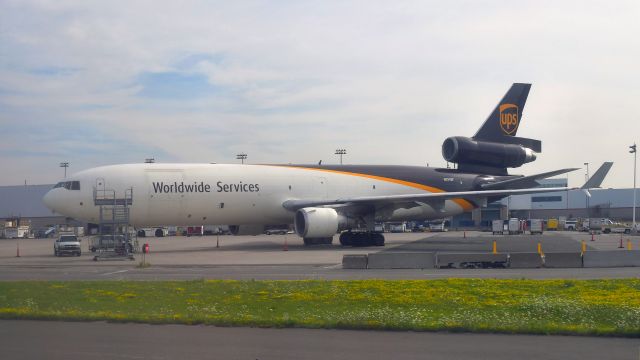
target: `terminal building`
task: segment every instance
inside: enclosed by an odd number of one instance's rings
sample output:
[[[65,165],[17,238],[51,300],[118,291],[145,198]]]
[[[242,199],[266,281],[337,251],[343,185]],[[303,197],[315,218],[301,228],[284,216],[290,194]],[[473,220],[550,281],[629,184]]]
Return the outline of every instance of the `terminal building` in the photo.
[[[452,228],[463,227],[490,227],[492,220],[516,217],[522,219],[544,219],[564,217],[568,219],[586,218],[593,217],[614,219],[624,222],[632,222],[634,188],[618,189],[608,188],[610,189],[593,189],[589,191],[591,198],[584,191],[579,190],[510,196],[496,202],[489,204],[486,208],[476,209],[470,213],[462,214],[453,218],[451,224]],[[540,187],[567,187],[567,178],[562,178],[539,180]],[[636,208],[640,209],[640,196],[636,201]]]

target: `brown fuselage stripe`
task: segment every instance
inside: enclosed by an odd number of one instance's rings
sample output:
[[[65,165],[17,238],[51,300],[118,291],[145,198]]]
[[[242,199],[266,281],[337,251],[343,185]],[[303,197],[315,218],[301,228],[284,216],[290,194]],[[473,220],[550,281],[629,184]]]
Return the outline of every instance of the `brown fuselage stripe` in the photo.
[[[412,182],[402,180],[367,174],[358,173],[336,170],[325,169],[304,167],[283,165],[267,165],[270,166],[274,166],[298,169],[318,171],[332,173],[355,176],[383,181],[393,183],[427,191],[434,193],[442,193],[447,191],[434,187]],[[462,198],[450,199],[465,210],[471,210],[475,207],[468,201]]]

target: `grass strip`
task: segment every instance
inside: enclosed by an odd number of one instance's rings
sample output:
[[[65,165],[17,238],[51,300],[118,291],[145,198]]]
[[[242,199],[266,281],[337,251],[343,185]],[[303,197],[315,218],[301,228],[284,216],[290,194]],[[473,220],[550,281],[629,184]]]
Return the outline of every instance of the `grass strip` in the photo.
[[[443,280],[265,281],[201,280],[197,281],[96,281],[44,282],[36,281],[0,282],[0,318],[9,319],[96,320],[149,323],[205,324],[221,326],[289,327],[434,331],[452,331],[621,336],[640,337],[640,279],[590,280],[515,280],[481,279],[441,279]]]

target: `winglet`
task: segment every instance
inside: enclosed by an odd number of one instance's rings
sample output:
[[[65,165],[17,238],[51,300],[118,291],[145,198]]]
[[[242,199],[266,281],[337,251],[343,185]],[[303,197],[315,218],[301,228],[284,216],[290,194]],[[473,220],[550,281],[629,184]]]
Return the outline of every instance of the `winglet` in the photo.
[[[607,174],[611,168],[614,162],[604,162],[598,169],[588,180],[580,189],[586,190],[594,188],[599,188]]]

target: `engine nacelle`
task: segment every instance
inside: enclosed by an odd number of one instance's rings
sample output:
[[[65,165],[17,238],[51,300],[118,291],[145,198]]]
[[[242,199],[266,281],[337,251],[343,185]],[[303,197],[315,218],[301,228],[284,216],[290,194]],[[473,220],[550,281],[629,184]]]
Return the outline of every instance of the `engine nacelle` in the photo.
[[[350,219],[342,215],[338,214],[336,210],[332,208],[316,208],[310,207],[297,210],[294,220],[294,227],[296,232],[300,237],[307,238],[318,238],[331,237],[339,231],[354,224]]]
[[[494,167],[499,168],[514,168],[535,160],[536,156],[532,150],[518,145],[493,142],[478,141],[465,137],[450,137],[445,140],[442,146],[442,153],[444,158],[449,162],[464,164],[469,164]]]
[[[229,230],[232,235],[259,235],[265,232],[265,226],[261,224],[250,224],[248,225],[230,225]]]

